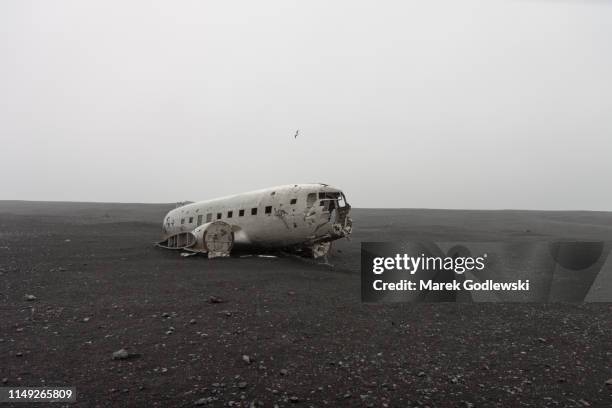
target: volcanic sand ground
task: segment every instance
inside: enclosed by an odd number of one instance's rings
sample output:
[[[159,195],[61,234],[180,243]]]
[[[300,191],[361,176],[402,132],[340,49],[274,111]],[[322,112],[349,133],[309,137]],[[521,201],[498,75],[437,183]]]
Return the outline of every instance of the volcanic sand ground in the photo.
[[[427,239],[442,241],[473,240],[612,239],[612,213],[568,212],[405,210],[355,209],[352,214],[355,230],[351,240],[335,242],[330,267],[294,257],[207,259],[203,257],[180,258],[179,253],[151,246],[160,236],[161,220],[171,205],[16,202],[0,200],[0,378],[6,386],[77,386],[77,406],[193,406],[198,401],[209,406],[227,406],[230,401],[267,406],[442,406],[563,407],[612,406],[612,389],[604,383],[612,377],[612,304],[362,304],[360,300],[359,242]],[[127,360],[112,360],[112,353],[124,347],[132,356]],[[224,299],[223,303],[209,303],[211,295]],[[34,301],[24,300],[27,293],[37,297]]]

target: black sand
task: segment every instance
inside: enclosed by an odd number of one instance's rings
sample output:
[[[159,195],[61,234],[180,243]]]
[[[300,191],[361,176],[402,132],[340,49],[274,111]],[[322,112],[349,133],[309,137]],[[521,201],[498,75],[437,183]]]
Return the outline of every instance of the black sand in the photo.
[[[427,239],[439,240],[612,239],[612,213],[568,212],[400,210],[356,209],[353,213],[355,231],[351,241],[338,242],[330,259],[333,267],[293,258],[238,258],[209,260],[204,257],[181,258],[178,253],[155,248],[151,244],[159,238],[162,217],[171,205],[12,202],[0,202],[0,378],[5,386],[77,386],[77,406],[193,406],[196,402],[210,406],[228,406],[230,401],[247,406],[326,406],[557,407],[612,407],[612,388],[604,383],[612,377],[612,304],[433,304],[365,305],[360,303],[359,248],[360,241]],[[125,360],[112,360],[112,353],[124,347],[132,356]],[[223,298],[223,303],[210,303],[211,295]],[[27,293],[37,297],[27,302]]]

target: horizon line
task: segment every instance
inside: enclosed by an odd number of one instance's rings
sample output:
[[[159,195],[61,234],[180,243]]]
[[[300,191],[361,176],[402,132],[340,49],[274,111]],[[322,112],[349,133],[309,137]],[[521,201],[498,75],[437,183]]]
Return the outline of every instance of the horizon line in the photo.
[[[351,206],[352,209],[388,210],[422,210],[445,211],[520,211],[543,212],[594,212],[611,213],[612,210],[582,209],[536,209],[514,208],[463,208],[441,207],[363,207]],[[76,204],[106,204],[129,205],[162,205],[175,206],[180,203],[191,203],[196,201],[162,202],[131,202],[109,201],[90,201],[68,200],[33,200],[11,199],[0,199],[0,203],[7,202],[35,203]]]

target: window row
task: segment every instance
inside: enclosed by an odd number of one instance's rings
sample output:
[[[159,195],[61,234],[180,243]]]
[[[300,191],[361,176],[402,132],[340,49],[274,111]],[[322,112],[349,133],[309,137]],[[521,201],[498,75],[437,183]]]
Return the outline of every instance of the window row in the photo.
[[[206,223],[212,222],[213,217],[213,213],[206,213]],[[265,214],[270,215],[272,212],[272,206],[266,206],[264,209]],[[250,215],[257,215],[258,211],[258,207],[254,207],[250,209]],[[234,214],[234,210],[228,210],[225,218],[233,218]],[[197,224],[198,226],[202,224],[203,215],[197,215]],[[238,212],[238,217],[242,217],[245,216],[245,209],[240,209]],[[216,220],[220,220],[223,216],[223,212],[216,212]],[[297,202],[297,198],[290,199],[290,204],[294,206]],[[191,224],[194,222],[194,217],[188,217],[188,223]],[[185,224],[186,218],[181,218],[181,224]]]

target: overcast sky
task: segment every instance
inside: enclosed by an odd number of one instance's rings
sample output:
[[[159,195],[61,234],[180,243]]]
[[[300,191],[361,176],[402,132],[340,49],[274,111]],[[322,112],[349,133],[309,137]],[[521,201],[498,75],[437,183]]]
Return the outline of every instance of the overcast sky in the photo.
[[[383,207],[569,209],[612,209],[612,2],[586,1],[241,1],[13,1],[0,1],[0,199],[155,202],[205,199],[284,183],[325,182],[342,188],[353,207]]]

